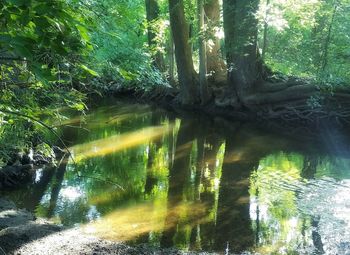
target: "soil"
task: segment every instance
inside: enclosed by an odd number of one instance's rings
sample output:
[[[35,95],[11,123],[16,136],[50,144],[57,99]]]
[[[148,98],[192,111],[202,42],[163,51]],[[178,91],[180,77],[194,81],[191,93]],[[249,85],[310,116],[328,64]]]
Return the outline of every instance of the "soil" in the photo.
[[[16,208],[14,203],[0,197],[0,254],[28,254],[63,255],[86,254],[92,255],[105,254],[116,254],[120,255],[127,254],[135,255],[142,254],[146,255],[151,254],[155,255],[166,254],[174,255],[177,254],[209,254],[207,253],[201,253],[183,252],[173,249],[162,249],[150,247],[146,245],[141,245],[132,247],[123,243],[114,242],[100,239],[82,232],[78,227],[68,229],[54,224],[48,221],[41,219],[37,219],[28,211]]]

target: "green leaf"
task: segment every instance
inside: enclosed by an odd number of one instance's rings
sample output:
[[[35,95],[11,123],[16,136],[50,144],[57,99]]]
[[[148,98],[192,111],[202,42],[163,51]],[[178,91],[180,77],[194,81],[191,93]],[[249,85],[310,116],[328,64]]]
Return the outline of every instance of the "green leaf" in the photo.
[[[82,64],[82,65],[79,66],[83,69],[83,70],[87,72],[93,76],[99,77],[97,76],[99,76],[97,72],[93,70]]]
[[[89,41],[90,39],[88,34],[88,30],[86,29],[87,28],[81,25],[77,25],[77,29],[79,30],[80,34],[85,41]]]

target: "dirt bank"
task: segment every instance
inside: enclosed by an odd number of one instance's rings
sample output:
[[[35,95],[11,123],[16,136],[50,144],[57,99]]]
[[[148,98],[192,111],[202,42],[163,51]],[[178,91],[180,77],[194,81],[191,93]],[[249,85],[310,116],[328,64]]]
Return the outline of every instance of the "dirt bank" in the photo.
[[[42,219],[36,219],[32,214],[25,210],[18,209],[12,202],[0,197],[0,254],[36,254],[55,255],[94,254],[117,254],[121,255],[126,254],[142,254],[146,255],[151,254],[168,254],[172,255],[179,254],[209,254],[207,253],[187,253],[171,249],[157,249],[149,247],[145,245],[141,245],[133,247],[120,243],[103,240],[87,234],[83,233],[78,227],[69,229],[58,226]]]

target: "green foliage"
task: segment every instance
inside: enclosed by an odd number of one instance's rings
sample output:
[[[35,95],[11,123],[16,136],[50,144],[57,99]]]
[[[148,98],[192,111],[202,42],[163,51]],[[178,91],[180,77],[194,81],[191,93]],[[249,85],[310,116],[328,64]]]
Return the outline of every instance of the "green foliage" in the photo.
[[[87,58],[87,66],[93,66],[95,72],[91,74],[99,74],[99,78],[94,79],[90,86],[97,91],[107,91],[114,90],[123,86],[139,86],[145,88],[155,85],[163,85],[165,82],[161,73],[153,68],[151,64],[151,54],[147,48],[147,38],[146,34],[147,30],[147,26],[145,18],[145,4],[143,0],[131,1],[133,0],[127,0],[115,2],[110,0],[100,1],[78,1],[72,4],[79,10],[79,13],[84,14],[84,19],[88,21],[89,28],[88,35],[94,48]],[[167,26],[160,21],[158,25]]]
[[[9,1],[0,2],[0,7],[1,11],[0,16],[0,49],[8,56],[24,60],[28,66],[27,68],[34,74],[37,79],[45,83],[49,81],[55,80],[54,72],[52,68],[60,64],[73,63],[78,57],[88,44],[88,38],[84,32],[83,26],[80,21],[73,16],[74,11],[69,7],[65,1],[59,0],[47,2],[38,0],[28,1]]]
[[[322,83],[344,84],[350,82],[349,67],[349,54],[350,50],[349,43],[349,20],[350,0],[344,0],[340,1],[322,0],[307,1],[299,0],[288,1],[276,0],[271,0],[268,6],[266,6],[266,1],[261,1],[261,5],[259,14],[260,20],[260,44],[263,45],[263,27],[265,16],[268,25],[267,36],[267,49],[265,61],[275,70],[283,73],[289,75],[312,78]]]
[[[79,110],[86,109],[83,103],[84,95],[73,88],[73,79],[83,79],[88,76],[94,75],[94,72],[87,67],[82,65],[83,58],[91,49],[87,34],[85,33],[83,20],[74,16],[74,11],[64,0],[46,1],[35,0],[31,1],[8,0],[0,2],[0,110],[1,116],[0,131],[1,135],[0,142],[1,149],[0,160],[7,161],[13,152],[27,150],[43,143],[44,136],[47,131],[37,120],[43,120],[50,118],[61,118],[58,109],[67,106]],[[40,151],[45,147],[39,146]]]
[[[1,105],[0,142],[3,152],[14,150],[6,146],[26,148],[32,147],[43,142],[47,132],[34,120],[63,119],[60,109],[67,107],[80,111],[85,111],[84,93],[93,91],[99,93],[108,92],[125,87],[146,90],[156,86],[167,86],[165,74],[153,67],[152,58],[159,51],[169,60],[169,27],[168,0],[159,0],[160,17],[151,24],[147,24],[144,0],[105,0],[101,1],[81,0],[55,0],[51,1],[37,0],[2,0],[0,4],[0,97]],[[333,89],[328,84],[346,84],[350,82],[349,49],[350,0],[314,0],[310,1],[296,0],[270,0],[267,7],[266,1],[260,1],[259,45],[263,44],[264,24],[265,17],[267,24],[267,43],[265,61],[274,70],[285,75],[291,75],[310,78],[318,81],[324,91],[331,93]],[[190,26],[193,57],[196,58],[198,46],[198,35],[203,34],[209,42],[211,36],[219,34],[222,24],[213,24],[209,22],[203,31],[198,30],[196,4],[195,0],[184,0],[186,18]],[[147,39],[147,29],[151,29],[156,35],[155,44],[150,46]],[[313,97],[309,101],[310,106],[317,107],[322,98]],[[8,141],[15,137],[16,145]],[[1,153],[0,158],[6,158],[6,153]],[[27,126],[28,121],[33,126],[30,130]]]

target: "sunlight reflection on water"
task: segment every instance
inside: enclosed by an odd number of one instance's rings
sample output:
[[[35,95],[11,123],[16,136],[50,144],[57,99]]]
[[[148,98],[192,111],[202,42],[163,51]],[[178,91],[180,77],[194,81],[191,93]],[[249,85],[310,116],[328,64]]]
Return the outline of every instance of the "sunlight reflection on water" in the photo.
[[[65,122],[82,128],[67,128],[62,131],[67,139],[72,142],[71,149],[77,164],[65,161],[56,169],[42,169],[31,187],[23,191],[9,194],[22,206],[35,211],[37,216],[51,218],[67,226],[81,225],[85,231],[107,239],[127,241],[132,244],[146,243],[163,247],[175,247],[185,250],[210,251],[249,254],[347,254],[350,250],[350,167],[349,152],[334,154],[325,146],[262,131],[251,125],[238,124],[223,128],[220,121],[187,118],[177,119],[167,112],[147,106],[121,104],[113,107],[106,106],[92,111],[84,117],[82,123],[77,116]],[[112,185],[113,182],[120,184],[121,188]],[[76,173],[80,173],[85,178],[78,178]]]

